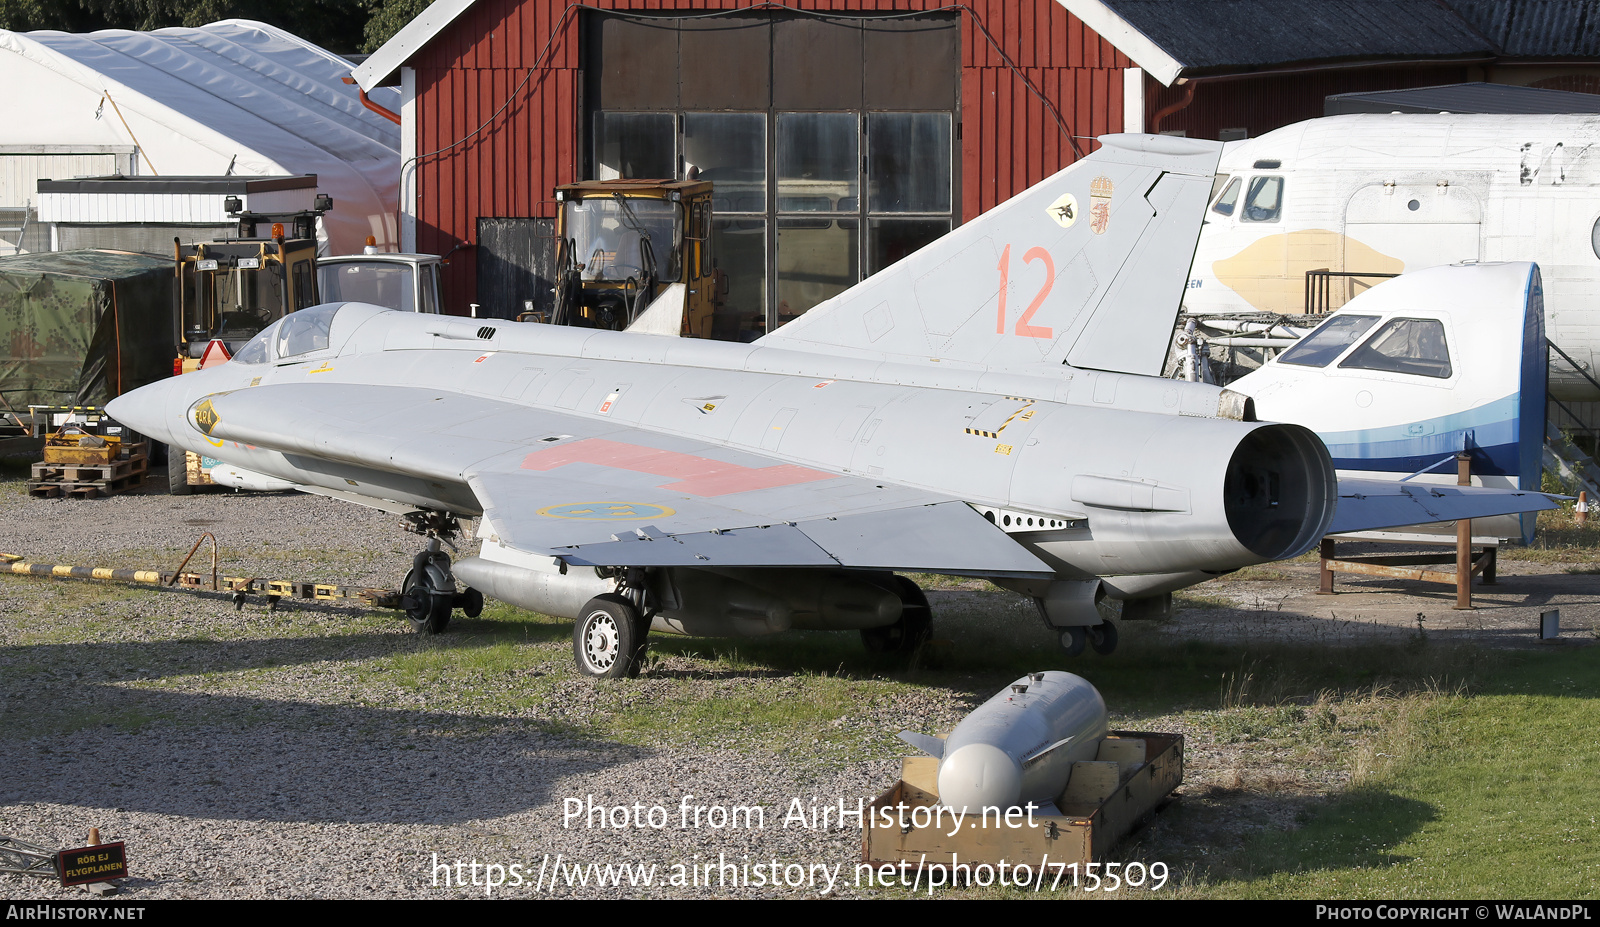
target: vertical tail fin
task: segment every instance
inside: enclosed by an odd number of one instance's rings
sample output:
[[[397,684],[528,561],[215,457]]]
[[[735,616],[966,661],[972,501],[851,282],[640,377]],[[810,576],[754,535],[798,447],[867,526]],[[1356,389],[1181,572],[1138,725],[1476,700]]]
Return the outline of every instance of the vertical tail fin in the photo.
[[[1160,374],[1221,149],[1220,143],[1161,136],[1105,136],[1098,151],[814,309],[758,342],[764,345],[926,362],[933,358],[999,368],[1044,362],[1138,374]]]

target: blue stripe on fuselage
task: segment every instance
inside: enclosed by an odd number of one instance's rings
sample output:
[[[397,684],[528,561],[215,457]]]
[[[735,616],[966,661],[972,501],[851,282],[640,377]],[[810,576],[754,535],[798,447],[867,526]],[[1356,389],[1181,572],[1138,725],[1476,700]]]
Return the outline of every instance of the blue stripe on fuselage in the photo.
[[[1483,475],[1519,476],[1522,469],[1519,423],[1522,401],[1517,393],[1466,411],[1405,424],[1340,432],[1320,433],[1337,469],[1413,473],[1465,448],[1473,454],[1473,473]]]

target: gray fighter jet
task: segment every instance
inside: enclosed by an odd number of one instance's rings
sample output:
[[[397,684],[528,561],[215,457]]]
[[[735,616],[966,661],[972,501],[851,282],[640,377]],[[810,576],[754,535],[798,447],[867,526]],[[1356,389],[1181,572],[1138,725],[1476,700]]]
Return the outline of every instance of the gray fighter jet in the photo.
[[[1212,386],[1158,378],[1221,146],[1165,136],[1107,136],[1094,154],[752,344],[433,316],[342,302],[300,311],[271,326],[226,364],[145,387],[113,402],[110,413],[144,435],[221,460],[241,484],[294,487],[396,511],[431,540],[403,581],[407,616],[420,632],[443,631],[455,607],[475,616],[484,595],[574,621],[574,655],[582,672],[605,677],[636,673],[650,629],[711,636],[770,634],[790,629],[857,629],[872,650],[903,653],[919,646],[931,629],[926,598],[899,570],[984,577],[1032,598],[1069,651],[1113,649],[1117,634],[1098,606],[1103,597],[1123,600],[1123,618],[1157,611],[1174,590],[1255,563],[1299,555],[1328,533],[1550,507],[1541,495],[1376,482],[1340,484],[1323,444],[1305,427],[1257,422],[1247,397]],[[442,547],[458,539],[461,518],[477,518],[478,554],[452,563]]]

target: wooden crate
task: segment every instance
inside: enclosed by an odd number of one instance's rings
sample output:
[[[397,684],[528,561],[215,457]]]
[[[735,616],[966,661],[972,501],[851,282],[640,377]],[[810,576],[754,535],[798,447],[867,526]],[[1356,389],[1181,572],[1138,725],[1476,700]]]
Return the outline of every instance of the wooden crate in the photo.
[[[919,828],[913,820],[914,809],[937,807],[937,760],[931,757],[910,757],[903,760],[902,779],[873,801],[863,836],[863,862],[876,865],[892,864],[914,868],[1008,863],[1050,867],[1078,865],[1103,860],[1115,844],[1153,813],[1183,780],[1183,736],[1178,734],[1118,731],[1104,738],[1097,761],[1074,764],[1074,772],[1058,805],[1061,815],[1033,814],[1031,826],[1020,813],[1012,827],[992,814],[979,822],[970,814],[955,828],[948,811]],[[903,817],[897,806],[906,805]]]

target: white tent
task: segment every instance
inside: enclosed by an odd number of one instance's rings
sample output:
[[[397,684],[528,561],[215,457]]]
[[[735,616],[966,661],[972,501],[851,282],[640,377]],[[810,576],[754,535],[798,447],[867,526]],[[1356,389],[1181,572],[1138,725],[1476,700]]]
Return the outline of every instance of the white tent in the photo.
[[[399,127],[361,104],[356,86],[343,83],[352,67],[345,59],[274,27],[247,20],[226,20],[198,28],[170,28],[147,33],[113,30],[82,34],[0,31],[0,155],[16,155],[5,171],[13,186],[26,185],[28,174],[65,180],[84,152],[124,152],[116,166],[139,175],[275,175],[315,173],[320,191],[334,197],[334,209],[322,219],[333,253],[358,252],[370,233],[386,251],[398,245]],[[369,98],[393,112],[399,108],[398,90],[374,90]]]

